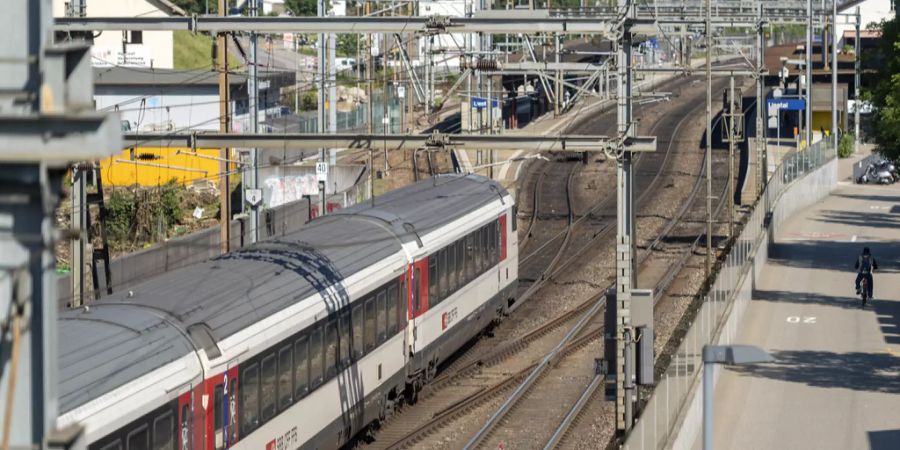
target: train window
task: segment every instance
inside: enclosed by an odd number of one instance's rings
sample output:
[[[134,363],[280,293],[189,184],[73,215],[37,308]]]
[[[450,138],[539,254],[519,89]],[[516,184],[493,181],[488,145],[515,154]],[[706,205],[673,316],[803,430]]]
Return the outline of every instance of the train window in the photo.
[[[475,235],[475,277],[479,276],[483,271],[483,250],[484,246],[483,235],[483,228],[476,230]]]
[[[149,450],[149,432],[147,425],[143,424],[128,434],[126,440],[126,450]]]
[[[241,404],[242,420],[241,425],[242,435],[246,435],[255,430],[259,423],[259,368],[255,363],[243,370],[241,377]]]
[[[296,363],[294,375],[294,379],[295,395],[298,400],[306,395],[308,391],[309,381],[308,350],[308,338],[305,336],[297,340],[294,345],[295,355],[295,363]]]
[[[456,248],[453,243],[446,248],[447,258],[446,274],[447,280],[447,296],[455,292],[457,286],[456,267]]]
[[[490,246],[489,244],[490,252],[489,265],[492,266],[496,264],[498,260],[497,254],[497,246],[498,236],[497,232],[498,228],[498,224],[496,221],[489,224],[488,228],[489,238]]]
[[[224,448],[224,384],[219,384],[214,387],[213,398],[213,414],[215,449],[218,450]]]
[[[400,328],[404,328],[408,317],[407,312],[407,296],[406,281],[405,276],[400,282],[398,296],[399,294],[399,320],[398,324]]]
[[[379,343],[383,343],[386,339],[387,323],[387,316],[386,293],[383,289],[377,295],[376,313],[377,339]]]
[[[459,289],[466,284],[465,271],[466,264],[465,251],[465,243],[463,238],[456,242],[456,259],[457,282]]]
[[[353,307],[351,316],[352,324],[352,332],[353,354],[354,361],[362,358],[364,351],[363,324],[364,317],[363,312],[363,305],[360,303]]]
[[[475,249],[476,241],[474,233],[471,233],[466,236],[466,279],[467,283],[471,282],[475,277]]]
[[[153,450],[174,450],[175,446],[174,438],[175,438],[174,428],[175,422],[174,417],[171,411],[165,413],[154,419],[153,428]]]
[[[481,228],[482,240],[482,246],[483,262],[482,271],[486,271],[491,266],[490,247],[490,234],[489,225],[486,225]]]
[[[100,450],[121,450],[121,442],[118,438],[116,440],[107,444],[103,446]]]
[[[415,309],[414,313],[417,314],[423,309],[422,299],[420,293],[420,269],[416,268],[414,273],[413,286],[414,293]]]
[[[310,333],[309,344],[310,374],[310,390],[313,390],[319,386],[323,380],[323,362],[322,339],[322,327],[316,327],[314,331]]]
[[[517,231],[518,210],[517,205],[514,204],[512,207],[512,212],[510,216],[510,220],[513,232]]]
[[[402,300],[398,293],[399,291],[397,283],[391,283],[388,288],[387,295],[387,332],[389,336],[393,336],[398,330],[398,323],[399,319],[398,314],[398,309],[399,305]]]
[[[325,361],[325,370],[326,372],[325,379],[330,379],[336,375],[337,371],[337,356],[338,348],[337,325],[337,321],[333,320],[327,323],[324,343]]]
[[[429,285],[428,292],[429,303],[432,305],[436,305],[439,301],[438,294],[439,294],[438,289],[439,278],[438,273],[438,258],[436,254],[429,256],[428,285]]]
[[[278,411],[283,411],[289,407],[292,403],[294,390],[292,386],[294,365],[293,360],[293,350],[290,344],[279,349],[278,360]]]
[[[376,347],[376,335],[375,328],[376,330],[375,303],[375,299],[370,297],[365,300],[365,349],[366,354]]]
[[[483,270],[486,271],[491,265],[492,260],[491,253],[491,228],[490,224],[489,224],[482,227],[483,241],[483,254],[484,252]]]
[[[274,353],[263,358],[261,365],[261,409],[260,420],[264,423],[276,415],[276,392],[277,386],[276,382],[277,368],[277,363]]]
[[[345,309],[340,316],[339,329],[340,357],[339,361],[342,368],[349,367],[350,363],[350,337],[351,333],[350,328],[350,309]]]
[[[439,251],[439,269],[440,279],[439,284],[440,298],[442,301],[447,298],[448,292],[449,282],[448,278],[449,268],[447,256],[447,248],[444,248]]]

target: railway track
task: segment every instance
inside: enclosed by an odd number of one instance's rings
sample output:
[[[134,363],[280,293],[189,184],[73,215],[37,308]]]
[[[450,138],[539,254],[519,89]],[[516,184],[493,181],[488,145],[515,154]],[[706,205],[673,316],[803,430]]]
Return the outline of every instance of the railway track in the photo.
[[[659,261],[669,267],[660,278],[658,286],[663,288],[656,291],[655,303],[661,301],[674,279],[686,265],[690,258],[705,239],[705,221],[706,211],[705,198],[699,195],[702,189],[704,178],[698,177],[692,188],[688,201],[684,203],[677,213],[680,220],[668,222],[664,229],[648,248],[647,252],[655,250],[661,257]],[[604,379],[603,374],[597,373],[583,389],[577,399],[568,410],[563,418],[543,446],[544,450],[564,447],[573,428],[579,421],[587,406],[595,396]],[[713,217],[721,217],[724,207],[727,203],[728,187],[727,182],[721,182]],[[661,244],[667,240],[675,244]],[[700,216],[705,220],[696,220]],[[684,237],[691,239],[680,239]]]
[[[579,391],[568,383],[559,383],[565,379],[572,379],[574,375],[589,373],[593,358],[574,358],[572,362],[561,363],[566,355],[559,354],[555,348],[537,365],[480,429],[465,445],[466,449],[485,448],[494,448],[502,444],[508,444],[510,448],[555,447],[566,437],[569,428],[578,418],[581,409],[596,392],[597,387],[602,383],[602,376],[598,374],[593,376],[584,389]],[[700,165],[701,176],[697,177],[686,201],[647,248],[637,256],[642,273],[649,259],[660,257],[668,259],[669,252],[653,252],[684,217],[695,203],[703,177],[704,158]],[[595,320],[605,305],[605,296],[598,292],[591,307],[581,315],[576,323],[560,342],[557,348],[566,346],[569,341],[583,336],[581,332],[585,324]],[[690,246],[683,248],[675,264],[669,265],[669,271],[655,282],[653,291],[659,294],[664,292],[692,253],[699,240],[699,235]],[[538,423],[547,421],[548,405],[562,401],[576,405],[563,416],[558,428],[542,435]],[[669,136],[666,154],[661,158],[663,167],[668,160],[671,149],[680,128],[691,114],[687,113],[673,125],[661,127],[669,129],[658,130],[659,123],[654,126],[655,131],[662,131]],[[725,205],[725,189],[719,195],[719,205]],[[532,420],[537,410],[544,414],[541,421]],[[593,340],[599,340],[601,335],[597,333],[589,333]],[[658,176],[653,178],[651,187],[659,180]],[[545,444],[537,445],[540,439],[546,439]],[[653,191],[649,189],[642,192],[644,196]],[[598,349],[591,347],[591,353],[595,355]],[[654,301],[659,301],[663,295],[657,295]]]
[[[597,308],[602,303],[598,294],[572,308],[500,345],[478,350],[470,349],[462,352],[425,387],[415,408],[415,418],[405,414],[394,415],[377,434],[377,440],[367,448],[405,448],[420,441],[433,432],[476,409],[486,408],[502,394],[511,390],[541,362],[522,355],[527,348],[529,354],[547,355],[555,350],[554,364],[599,338],[602,328],[595,326],[583,327],[577,334],[569,337],[567,345],[554,345],[572,330],[565,326],[583,318],[585,311]],[[542,256],[544,261],[550,260],[543,270],[535,270],[536,285],[540,286],[580,258],[589,247],[614,230],[615,216],[601,213],[616,203],[613,195],[588,206],[583,214],[576,214],[571,195],[571,185],[580,164],[553,161],[538,167],[539,174],[533,183],[532,212],[520,249],[553,248],[552,256]],[[643,204],[659,183],[660,175],[669,160],[674,139],[670,139],[665,152],[659,157],[638,160],[637,185],[643,189],[638,202]],[[687,114],[683,114],[675,125],[654,125],[654,132],[676,135]],[[550,190],[556,194],[548,198],[543,196],[548,180],[565,180],[566,189]],[[546,211],[554,226],[543,230],[535,228]],[[659,244],[657,239],[640,257],[644,258]],[[564,260],[560,257],[567,251],[574,255]],[[696,187],[691,195],[696,196]]]
[[[554,350],[553,343],[558,342],[566,325],[579,318],[587,310],[600,308],[600,295],[596,295],[572,309],[529,331],[503,346],[492,348],[489,352],[476,355],[466,352],[462,355],[427,386],[420,397],[416,415],[424,420],[414,426],[399,426],[393,422],[387,425],[384,433],[379,433],[375,448],[403,448],[415,443],[433,431],[471,410],[487,403],[515,385],[537,362],[530,361],[526,366],[511,365],[510,360],[527,348],[532,353],[547,354]],[[644,176],[637,180],[639,186],[644,185],[644,190],[639,200],[642,204],[658,183],[660,173],[668,160],[672,147],[670,141],[664,156],[655,160],[648,159],[637,163],[646,164],[652,161],[658,173],[652,177]],[[586,344],[599,336],[602,331],[599,327],[592,327],[577,337],[569,336],[571,342]],[[556,233],[571,238],[578,222],[571,220],[571,198],[567,203],[566,219],[571,225]],[[589,238],[582,238],[577,258],[588,243],[603,236],[603,232],[597,232],[593,229],[584,234]],[[566,345],[555,349],[558,355],[566,355],[584,346]],[[606,217],[601,223],[601,230],[614,229],[614,217]],[[605,199],[589,209],[589,213],[596,211],[609,204]],[[586,220],[591,214],[583,214],[580,219]],[[553,255],[556,260],[563,252],[559,251]],[[571,172],[568,173],[567,185],[571,183]],[[649,174],[653,172],[645,169],[641,173]],[[562,205],[561,196],[555,205]],[[534,207],[534,212],[540,214],[539,209]],[[566,244],[561,250],[572,247]],[[565,239],[551,235],[550,238]],[[552,269],[557,264],[547,266]]]

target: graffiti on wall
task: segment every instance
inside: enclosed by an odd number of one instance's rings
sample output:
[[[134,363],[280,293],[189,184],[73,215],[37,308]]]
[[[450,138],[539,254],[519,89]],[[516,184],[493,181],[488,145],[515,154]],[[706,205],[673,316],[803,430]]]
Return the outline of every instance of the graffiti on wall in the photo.
[[[318,181],[315,174],[273,176],[266,178],[264,182],[264,194],[265,204],[270,208],[279,206],[283,204],[295,201],[300,200],[306,195],[317,196],[319,195]]]

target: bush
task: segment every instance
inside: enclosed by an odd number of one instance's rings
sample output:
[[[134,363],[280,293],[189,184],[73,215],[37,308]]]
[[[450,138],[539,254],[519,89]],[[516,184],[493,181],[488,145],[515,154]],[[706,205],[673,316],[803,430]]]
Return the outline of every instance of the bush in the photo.
[[[854,135],[850,133],[845,133],[842,137],[839,143],[838,148],[838,156],[841,158],[845,158],[849,157],[853,154],[854,150]]]
[[[318,93],[315,89],[311,91],[307,91],[303,93],[300,99],[300,111],[307,111],[316,110],[318,106]]]
[[[124,241],[130,239],[133,229],[132,225],[136,215],[137,205],[134,195],[129,192],[122,190],[114,190],[105,202],[106,214],[106,225],[110,240],[117,241]]]
[[[166,226],[171,227],[181,223],[183,212],[181,206],[181,201],[179,193],[180,186],[174,178],[160,188],[160,213],[165,218]]]

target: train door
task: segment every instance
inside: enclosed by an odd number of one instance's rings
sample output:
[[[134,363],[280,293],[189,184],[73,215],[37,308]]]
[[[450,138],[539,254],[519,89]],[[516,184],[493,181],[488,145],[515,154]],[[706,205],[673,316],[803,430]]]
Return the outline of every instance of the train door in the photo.
[[[410,351],[414,354],[420,350],[420,346],[421,337],[418,329],[422,322],[421,316],[428,310],[428,260],[427,257],[416,261],[410,266],[410,295],[409,314],[411,325]]]
[[[182,394],[178,398],[178,450],[193,450],[193,435],[192,431],[193,407],[192,398],[193,386],[188,391]]]
[[[208,416],[206,424],[208,437],[207,450],[224,450],[235,444],[238,439],[237,387],[238,367],[230,364],[228,369],[222,374],[207,380],[207,391],[211,401],[211,412]]]

